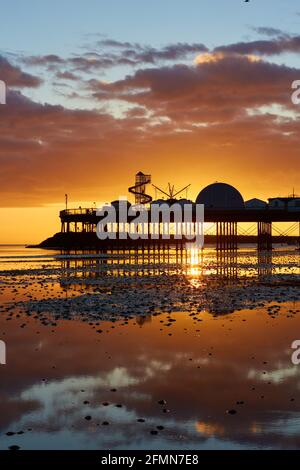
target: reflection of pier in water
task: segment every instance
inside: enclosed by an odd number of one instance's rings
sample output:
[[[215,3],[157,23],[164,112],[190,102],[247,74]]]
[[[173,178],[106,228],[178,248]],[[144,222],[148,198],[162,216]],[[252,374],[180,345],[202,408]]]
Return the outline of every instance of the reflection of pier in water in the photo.
[[[75,252],[66,254],[66,258],[62,260],[63,279],[69,279],[94,279],[111,276],[154,276],[179,274],[194,277],[212,277],[228,279],[235,279],[245,275],[246,268],[240,260],[244,253],[234,249],[226,250],[199,250],[192,247],[188,248],[176,246],[172,247],[163,246],[157,249],[150,247],[138,250],[111,250],[87,252]],[[262,253],[252,252],[251,269],[257,277],[268,276],[272,275],[272,253]]]
[[[119,251],[77,254],[77,256],[62,260],[62,272],[61,285],[66,289],[66,296],[69,289],[85,294],[87,291],[94,295],[100,295],[101,300],[109,295],[112,303],[119,303],[119,296],[127,292],[134,292],[135,305],[144,305],[143,291],[154,286],[163,288],[167,304],[169,293],[171,300],[173,294],[182,288],[184,310],[197,304],[201,311],[205,311],[217,315],[227,314],[242,309],[252,309],[267,303],[274,301],[278,302],[282,300],[280,289],[284,287],[288,281],[294,289],[295,277],[295,271],[290,271],[291,264],[289,260],[281,260],[280,253],[262,253],[258,254],[256,250],[246,252],[234,250],[225,251],[205,250],[196,250],[192,248],[181,250],[161,250]],[[146,309],[146,315],[139,322],[150,321],[149,310]],[[292,269],[297,270],[296,259],[292,264]],[[284,278],[280,277],[282,271]]]
[[[272,258],[272,252],[258,252],[258,260],[257,264],[258,268],[258,276],[261,277],[267,277],[272,276],[273,269]]]

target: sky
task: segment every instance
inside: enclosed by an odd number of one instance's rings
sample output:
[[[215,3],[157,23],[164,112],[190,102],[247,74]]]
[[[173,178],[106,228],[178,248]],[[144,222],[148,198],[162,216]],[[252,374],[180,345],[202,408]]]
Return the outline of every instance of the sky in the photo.
[[[169,0],[148,2],[139,0],[79,0],[12,0],[8,2],[0,0],[1,15],[0,44],[0,79],[7,84],[7,104],[0,107],[0,243],[36,243],[59,230],[58,211],[64,207],[64,194],[68,193],[71,207],[98,204],[127,194],[127,189],[134,181],[134,173],[141,170],[152,175],[153,184],[164,187],[170,182],[178,188],[191,183],[189,197],[194,199],[204,186],[215,181],[224,181],[237,187],[246,199],[257,197],[264,199],[300,191],[299,177],[300,165],[299,153],[300,143],[299,121],[300,107],[291,102],[291,83],[300,79],[300,6],[298,0],[252,0],[248,3],[238,0]]]

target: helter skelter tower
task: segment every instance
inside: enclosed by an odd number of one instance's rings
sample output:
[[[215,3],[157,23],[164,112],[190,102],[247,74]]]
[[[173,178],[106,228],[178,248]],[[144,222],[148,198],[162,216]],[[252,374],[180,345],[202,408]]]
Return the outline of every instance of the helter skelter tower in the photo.
[[[146,186],[151,183],[151,175],[146,175],[140,171],[135,176],[135,185],[128,188],[129,192],[135,195],[135,204],[140,205],[144,205],[149,203],[152,201],[152,197],[150,195],[146,194]]]

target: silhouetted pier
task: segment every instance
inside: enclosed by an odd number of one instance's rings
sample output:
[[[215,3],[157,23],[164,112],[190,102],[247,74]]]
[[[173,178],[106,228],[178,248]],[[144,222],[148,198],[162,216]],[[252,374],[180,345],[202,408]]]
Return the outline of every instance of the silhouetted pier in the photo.
[[[205,241],[209,240],[214,242],[218,251],[233,251],[237,249],[237,243],[246,241],[245,236],[249,232],[238,234],[238,224],[253,224],[255,232],[249,239],[249,243],[257,242],[257,247],[260,252],[272,250],[272,241],[285,242],[284,236],[290,234],[291,230],[298,232],[294,239],[298,241],[300,248],[300,198],[294,195],[286,197],[269,198],[267,202],[256,198],[245,201],[239,191],[232,186],[225,183],[214,183],[201,190],[197,197],[195,202],[187,199],[176,199],[182,192],[188,189],[188,185],[178,191],[170,183],[168,193],[154,185],[155,189],[168,198],[153,201],[151,196],[145,193],[152,177],[141,172],[136,174],[135,185],[129,188],[129,192],[135,195],[135,211],[128,211],[132,207],[129,202],[116,200],[103,207],[101,213],[95,208],[86,208],[68,209],[66,196],[66,209],[60,212],[61,226],[61,232],[40,244],[45,247],[92,249],[116,249],[163,248],[169,246],[180,246],[192,241],[191,234],[204,234]],[[291,223],[294,225],[282,234],[274,224],[277,223]],[[97,236],[97,226],[102,223],[102,232],[110,232],[100,240]],[[213,224],[214,236],[205,232],[205,224]],[[110,209],[114,209],[114,215],[113,222],[108,223],[106,218]],[[181,209],[181,219],[186,221],[178,223],[178,214],[174,208],[174,204]],[[199,205],[204,208],[204,220],[199,221]],[[142,211],[145,217],[138,222],[136,218]],[[189,215],[185,220],[186,208]],[[127,214],[124,221],[124,209]]]
[[[287,210],[267,209],[261,210],[221,210],[205,209],[204,218],[204,223],[212,223],[216,225],[216,233],[215,238],[216,244],[216,248],[222,250],[232,250],[236,249],[239,237],[238,232],[238,223],[253,223],[257,224],[257,243],[259,251],[269,251],[272,247],[272,223],[281,222],[300,223],[300,212],[291,212]],[[149,238],[135,240],[122,238],[124,234],[125,230],[124,224],[117,221],[115,225],[115,239],[111,240],[97,240],[96,244],[104,246],[127,247],[131,247],[141,245],[159,245],[161,246],[171,244],[179,245],[188,241],[183,235],[181,239],[177,239],[171,232],[168,239],[165,239],[166,229],[161,218],[159,223],[154,225],[149,222],[139,230],[143,233],[149,234]],[[60,212],[61,226],[61,232],[65,234],[82,234],[84,239],[86,234],[92,234],[96,238],[96,228],[102,217],[97,215],[97,209],[69,209]],[[128,223],[127,230],[130,230],[130,224],[135,217],[128,217]],[[171,213],[170,222],[170,232],[173,221]],[[156,238],[150,238],[155,230]]]

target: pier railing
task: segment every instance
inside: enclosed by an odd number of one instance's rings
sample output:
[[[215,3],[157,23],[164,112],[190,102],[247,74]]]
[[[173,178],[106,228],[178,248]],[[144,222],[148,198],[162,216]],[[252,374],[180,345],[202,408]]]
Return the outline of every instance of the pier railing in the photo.
[[[60,217],[76,215],[84,215],[89,214],[91,215],[96,213],[96,209],[92,208],[77,208],[75,209],[67,209],[60,211]]]

